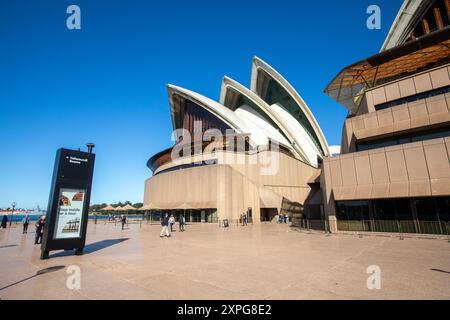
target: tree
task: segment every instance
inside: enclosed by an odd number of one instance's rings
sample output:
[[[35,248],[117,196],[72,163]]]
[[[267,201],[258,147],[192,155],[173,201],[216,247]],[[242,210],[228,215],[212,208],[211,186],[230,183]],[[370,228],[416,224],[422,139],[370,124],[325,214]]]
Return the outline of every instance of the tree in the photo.
[[[132,205],[132,206],[137,209],[141,208],[143,205],[143,203],[139,202]]]

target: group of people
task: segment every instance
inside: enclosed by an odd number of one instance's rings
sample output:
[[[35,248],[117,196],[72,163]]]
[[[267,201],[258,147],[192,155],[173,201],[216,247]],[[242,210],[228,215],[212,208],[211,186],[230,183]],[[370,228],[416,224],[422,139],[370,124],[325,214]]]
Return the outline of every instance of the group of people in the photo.
[[[1,222],[1,228],[2,228],[6,229],[7,227],[8,219],[6,215],[4,215]]]
[[[35,244],[41,244],[44,231],[45,221],[45,215],[41,215],[35,225]],[[27,234],[28,232],[28,227],[31,220],[31,217],[27,214],[23,217],[22,222],[23,225],[22,230],[22,234]],[[1,222],[1,227],[3,228],[7,228],[8,220],[8,216],[4,215]]]
[[[171,233],[174,232],[173,229],[174,224],[175,226],[176,220],[173,214],[169,217],[169,213],[165,213],[161,222],[162,228],[160,235],[160,238],[163,238],[164,236],[169,237],[171,237]],[[178,219],[179,225],[179,231],[184,233],[185,229],[186,221],[184,216],[185,215],[181,214]]]
[[[289,218],[287,214],[279,214],[277,219],[277,223],[281,224],[284,223],[286,224],[288,222]]]
[[[115,223],[117,220],[121,222],[121,227],[123,231],[127,222],[127,216],[124,214],[122,214],[119,216],[109,214],[108,217],[108,222],[114,221]],[[96,216],[95,223],[97,222],[97,218]]]

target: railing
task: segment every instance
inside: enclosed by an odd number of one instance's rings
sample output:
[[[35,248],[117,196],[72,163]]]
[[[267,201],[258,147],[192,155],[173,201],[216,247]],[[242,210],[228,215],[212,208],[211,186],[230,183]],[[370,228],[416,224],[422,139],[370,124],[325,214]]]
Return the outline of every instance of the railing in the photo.
[[[224,225],[224,220],[227,220],[228,222],[228,226],[242,226],[242,220],[238,219],[217,219],[217,222],[220,228],[222,228]],[[253,219],[249,219],[247,222],[248,225],[253,224]]]
[[[94,220],[94,224],[98,224],[98,221],[103,221],[104,225],[109,224],[114,224],[114,226],[118,226],[117,225],[121,226],[122,222],[119,216],[110,216],[112,217],[106,216],[98,216],[102,218],[100,219],[95,219],[95,217],[88,219],[90,220]],[[126,223],[127,227],[130,224],[139,224],[140,227],[142,227],[142,223],[144,222],[145,216],[137,215],[129,215],[131,216],[127,216]]]
[[[339,231],[373,232],[394,233],[419,234],[425,234],[446,235],[450,238],[450,222],[438,221],[403,220],[337,220],[337,227]]]
[[[299,229],[308,230],[321,231],[325,232],[329,232],[329,227],[328,222],[327,220],[323,220],[303,219],[294,219],[292,222],[292,227],[301,228]]]

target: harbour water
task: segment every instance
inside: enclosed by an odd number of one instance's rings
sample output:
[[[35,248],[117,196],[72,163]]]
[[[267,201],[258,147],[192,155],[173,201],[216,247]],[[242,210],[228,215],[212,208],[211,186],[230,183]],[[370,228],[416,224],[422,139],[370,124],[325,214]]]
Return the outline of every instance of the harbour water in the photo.
[[[30,222],[35,221],[37,221],[41,215],[46,214],[44,213],[29,213],[30,218]],[[109,218],[109,216],[107,215],[99,215],[95,216],[90,214],[89,219],[90,220],[95,220],[97,217],[97,220],[104,220]],[[12,221],[15,222],[22,222],[22,221],[25,216],[25,214],[14,214]],[[140,215],[129,215],[130,218],[141,218],[144,216]],[[8,218],[8,222],[10,221],[11,217],[11,215],[5,214]],[[1,215],[0,217],[0,218],[4,215]]]

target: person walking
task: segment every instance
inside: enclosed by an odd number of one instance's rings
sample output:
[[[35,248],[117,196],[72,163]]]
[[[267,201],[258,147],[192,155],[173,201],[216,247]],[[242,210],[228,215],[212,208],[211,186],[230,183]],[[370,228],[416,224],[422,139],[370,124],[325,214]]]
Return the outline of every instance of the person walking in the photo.
[[[35,246],[37,244],[39,244],[42,242],[42,238],[44,230],[45,222],[45,216],[41,216],[37,222],[35,226],[36,226],[35,242]]]
[[[183,214],[182,213],[179,217],[179,228],[180,232],[184,232],[185,219]]]
[[[173,226],[175,223],[175,219],[173,215],[174,214],[172,214],[169,219],[170,228],[170,232],[173,232]]]
[[[284,214],[284,222],[286,225],[288,217],[287,214]]]
[[[164,232],[166,237],[170,237],[171,236],[168,229],[169,222],[169,218],[168,213],[166,213],[161,223],[162,227],[161,233],[160,234],[160,238],[164,237]]]
[[[29,221],[30,223],[30,218],[28,214],[26,214],[22,220],[23,224],[23,234],[26,234],[28,229]]]
[[[247,214],[244,214],[243,217],[243,226],[247,226],[248,224],[248,218]]]
[[[6,215],[4,215],[2,219],[1,226],[1,227],[6,229],[8,221],[8,219]]]
[[[127,218],[126,215],[122,215],[121,218],[121,222],[122,230],[124,230],[124,227],[127,222]]]

